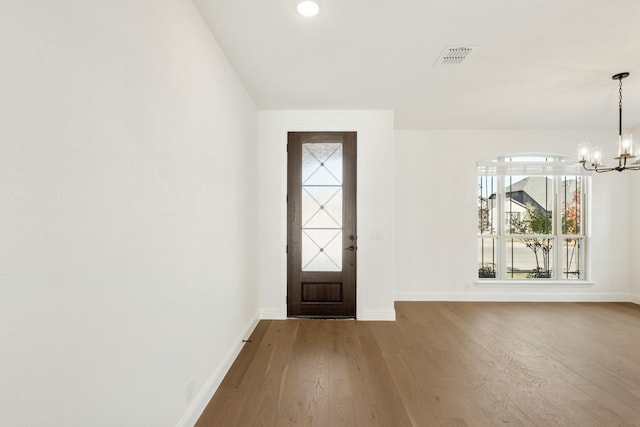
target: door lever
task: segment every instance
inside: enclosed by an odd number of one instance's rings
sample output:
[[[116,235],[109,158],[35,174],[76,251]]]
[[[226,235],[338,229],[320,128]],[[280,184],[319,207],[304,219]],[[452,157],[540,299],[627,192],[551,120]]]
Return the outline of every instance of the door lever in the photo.
[[[347,250],[354,251],[358,248],[357,247],[353,245],[349,245],[351,246],[344,248]]]

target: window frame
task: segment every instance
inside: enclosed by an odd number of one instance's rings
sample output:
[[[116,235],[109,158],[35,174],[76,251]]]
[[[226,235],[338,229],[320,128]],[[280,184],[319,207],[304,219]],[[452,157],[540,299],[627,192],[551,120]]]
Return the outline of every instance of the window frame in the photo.
[[[487,211],[495,209],[495,217],[489,229],[494,233],[482,233],[482,225],[476,227],[477,236],[476,245],[480,251],[480,239],[493,239],[494,263],[482,263],[477,251],[476,263],[478,267],[476,278],[476,284],[490,284],[494,283],[515,284],[590,284],[591,266],[589,255],[591,175],[579,169],[574,159],[554,154],[532,154],[520,153],[498,157],[489,161],[478,162],[478,172],[476,177],[478,205],[476,220],[482,222],[482,211],[481,177],[495,176],[495,200],[492,209],[487,203]],[[506,190],[508,186],[506,181],[509,176],[544,176],[552,180],[552,229],[550,234],[513,234],[507,232],[507,227],[505,205],[508,199]],[[548,278],[513,278],[514,272],[508,272],[507,258],[508,242],[512,239],[547,239],[551,240],[551,251],[550,268],[552,276]],[[564,233],[562,209],[564,198],[561,190],[568,177],[580,178],[579,203],[581,233],[577,234]],[[568,278],[569,272],[565,272],[565,241],[572,239],[579,241],[575,244],[579,247],[577,263],[579,278]],[[480,277],[480,268],[493,264],[496,277]],[[512,173],[516,170],[525,171],[529,169],[534,173]],[[528,161],[524,159],[536,157],[540,160]]]

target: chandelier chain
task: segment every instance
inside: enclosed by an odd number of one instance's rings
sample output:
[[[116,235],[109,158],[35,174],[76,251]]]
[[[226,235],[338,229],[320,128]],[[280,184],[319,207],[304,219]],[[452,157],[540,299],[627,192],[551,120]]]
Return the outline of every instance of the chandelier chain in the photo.
[[[619,107],[621,110],[622,106],[622,78],[620,78],[619,81]]]

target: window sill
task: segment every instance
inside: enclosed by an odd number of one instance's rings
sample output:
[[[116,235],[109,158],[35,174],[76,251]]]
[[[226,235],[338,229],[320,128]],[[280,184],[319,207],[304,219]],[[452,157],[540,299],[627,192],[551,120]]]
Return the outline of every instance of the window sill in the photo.
[[[549,287],[559,285],[564,286],[568,285],[573,286],[579,285],[580,286],[590,286],[595,284],[595,282],[586,280],[555,280],[533,279],[515,279],[507,280],[485,279],[476,279],[475,285],[479,287],[511,286],[515,285],[519,287],[523,287],[523,285],[532,286],[540,286]]]

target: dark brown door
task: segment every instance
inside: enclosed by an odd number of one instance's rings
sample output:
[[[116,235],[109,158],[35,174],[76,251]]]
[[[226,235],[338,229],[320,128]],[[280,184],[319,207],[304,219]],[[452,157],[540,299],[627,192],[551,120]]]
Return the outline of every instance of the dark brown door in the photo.
[[[356,223],[356,132],[289,132],[288,137],[288,293],[287,300],[289,317],[356,317],[356,252],[357,248]]]

